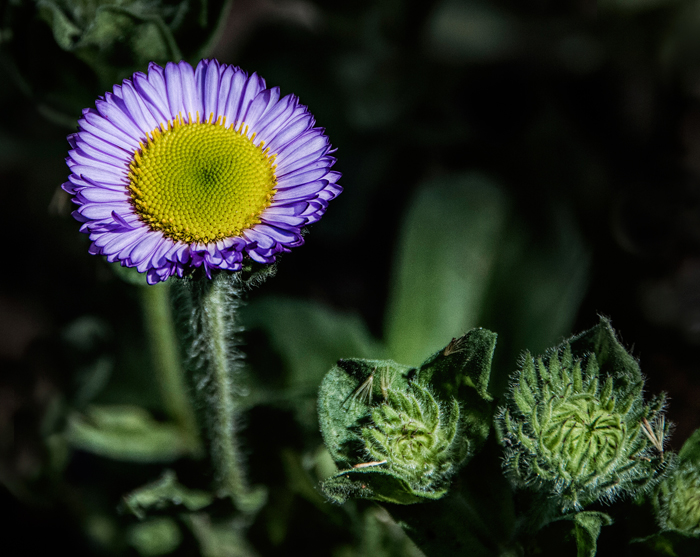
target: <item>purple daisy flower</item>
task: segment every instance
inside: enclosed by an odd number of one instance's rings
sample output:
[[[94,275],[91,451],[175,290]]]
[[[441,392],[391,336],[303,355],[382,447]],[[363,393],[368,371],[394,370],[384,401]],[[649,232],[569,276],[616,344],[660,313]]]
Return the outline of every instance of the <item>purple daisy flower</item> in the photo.
[[[96,101],[94,109],[84,109],[78,132],[67,137],[72,148],[66,161],[72,173],[63,187],[79,207],[73,214],[91,240],[90,252],[146,273],[149,285],[176,275],[181,277],[187,268],[203,266],[209,277],[212,269],[241,270],[244,256],[263,264],[275,262],[275,256],[303,243],[301,228],[320,220],[329,202],[343,190],[337,183],[341,173],[330,170],[336,159],[323,129],[314,126],[315,119],[293,94],[280,98],[279,88],[267,88],[264,80],[254,73],[250,76],[238,67],[220,64],[215,60],[202,60],[195,68],[183,61],[162,67],[151,62],[147,75],[139,71]]]

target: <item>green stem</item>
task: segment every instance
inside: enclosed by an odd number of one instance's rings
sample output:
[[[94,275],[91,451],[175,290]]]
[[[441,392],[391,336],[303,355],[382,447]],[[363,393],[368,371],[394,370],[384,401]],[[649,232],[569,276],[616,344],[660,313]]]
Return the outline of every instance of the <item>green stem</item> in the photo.
[[[184,438],[184,445],[195,455],[200,455],[202,448],[195,416],[187,394],[187,389],[181,364],[177,340],[170,303],[168,284],[140,287],[140,294],[145,326],[150,345],[154,369],[166,412],[179,428]]]
[[[233,388],[233,374],[236,370],[236,354],[229,358],[228,342],[226,314],[228,292],[224,285],[224,281],[220,279],[215,281],[207,293],[202,299],[202,311],[209,329],[207,335],[208,349],[211,356],[210,365],[210,383],[215,389],[216,403],[213,408],[216,417],[212,422],[213,427],[210,434],[215,439],[219,456],[216,463],[222,488],[229,494],[235,496],[246,492],[247,488],[238,448],[235,441],[235,417],[237,408],[234,400],[235,394]]]
[[[203,277],[177,281],[178,295],[175,309],[184,317],[181,321],[182,333],[186,343],[188,376],[199,419],[206,432],[219,495],[231,497],[240,510],[250,511],[258,507],[263,501],[263,494],[249,489],[236,437],[236,420],[240,412],[239,395],[235,386],[241,371],[242,354],[236,348],[236,336],[241,330],[236,321],[236,311],[240,304],[241,286],[237,275],[222,272],[217,274],[210,280]]]

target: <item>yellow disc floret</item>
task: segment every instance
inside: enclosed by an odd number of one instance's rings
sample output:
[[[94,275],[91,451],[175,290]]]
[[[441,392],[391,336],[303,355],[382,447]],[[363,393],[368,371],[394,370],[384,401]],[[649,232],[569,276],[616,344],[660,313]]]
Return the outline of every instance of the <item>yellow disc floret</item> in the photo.
[[[258,147],[253,142],[255,135],[247,137],[248,127],[242,124],[237,131],[232,124],[229,128],[221,117],[216,121],[186,123],[179,115],[170,123],[154,130],[135,153],[129,172],[131,200],[137,214],[153,230],[158,230],[171,239],[187,243],[209,243],[239,235],[242,231],[259,223],[261,214],[270,204],[275,191],[276,181],[274,159],[261,141]]]

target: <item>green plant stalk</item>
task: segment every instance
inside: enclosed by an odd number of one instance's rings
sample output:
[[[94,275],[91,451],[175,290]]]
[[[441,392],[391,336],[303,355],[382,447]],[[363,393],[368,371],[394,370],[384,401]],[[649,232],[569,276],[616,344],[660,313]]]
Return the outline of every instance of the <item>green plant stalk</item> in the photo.
[[[202,300],[202,311],[208,326],[208,347],[211,357],[210,363],[211,383],[216,389],[217,403],[214,407],[215,419],[210,421],[212,425],[210,434],[216,445],[218,457],[215,463],[222,487],[226,493],[235,497],[247,491],[241,460],[235,438],[235,421],[236,409],[233,386],[234,360],[230,358],[227,348],[226,317],[224,310],[227,306],[226,289],[222,287],[222,280],[216,280]]]
[[[187,393],[187,388],[181,362],[169,295],[169,284],[140,287],[140,295],[145,327],[150,347],[154,369],[162,398],[167,414],[177,425],[185,439],[184,444],[194,456],[201,455],[202,447],[195,415]]]
[[[246,512],[255,510],[263,501],[262,493],[251,491],[247,483],[243,462],[236,438],[236,420],[242,409],[237,382],[240,376],[242,355],[236,345],[236,338],[241,329],[236,320],[242,286],[240,279],[235,274],[222,272],[208,279],[202,275],[195,278],[176,281],[175,307],[186,354],[187,377],[200,426],[205,432],[212,465],[215,472],[216,489],[219,497],[230,497],[239,509]]]

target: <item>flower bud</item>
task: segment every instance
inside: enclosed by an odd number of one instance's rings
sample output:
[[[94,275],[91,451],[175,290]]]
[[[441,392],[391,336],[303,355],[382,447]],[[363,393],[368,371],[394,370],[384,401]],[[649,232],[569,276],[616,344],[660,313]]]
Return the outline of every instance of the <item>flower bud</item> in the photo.
[[[418,368],[404,366],[388,360],[342,359],[325,377],[319,393],[319,420],[326,445],[340,472],[323,482],[322,489],[329,498],[341,504],[350,496],[386,502],[408,504],[442,497],[447,493],[450,477],[484,444],[493,417],[492,398],[487,389],[496,335],[484,329],[474,329],[431,356]]]
[[[678,467],[661,483],[657,492],[657,513],[660,524],[663,530],[673,530],[687,536],[700,537],[700,469],[696,463],[685,461]]]
[[[663,447],[666,425],[662,415],[663,397],[645,406],[642,396],[643,381],[636,362],[618,343],[607,321],[603,321],[599,326],[571,340],[542,358],[533,359],[527,352],[518,371],[515,375],[507,405],[501,409],[497,417],[497,424],[506,452],[504,466],[516,485],[531,487],[557,499],[562,511],[579,510],[596,500],[611,501],[619,495],[649,488],[658,482],[664,469]]]
[[[413,491],[432,490],[440,488],[465,459],[469,448],[469,441],[465,435],[458,435],[460,410],[459,405],[455,399],[440,406],[428,389],[414,383],[406,392],[390,390],[386,400],[371,411],[372,425],[361,430],[367,454],[372,461],[387,461],[387,468],[408,482]]]

